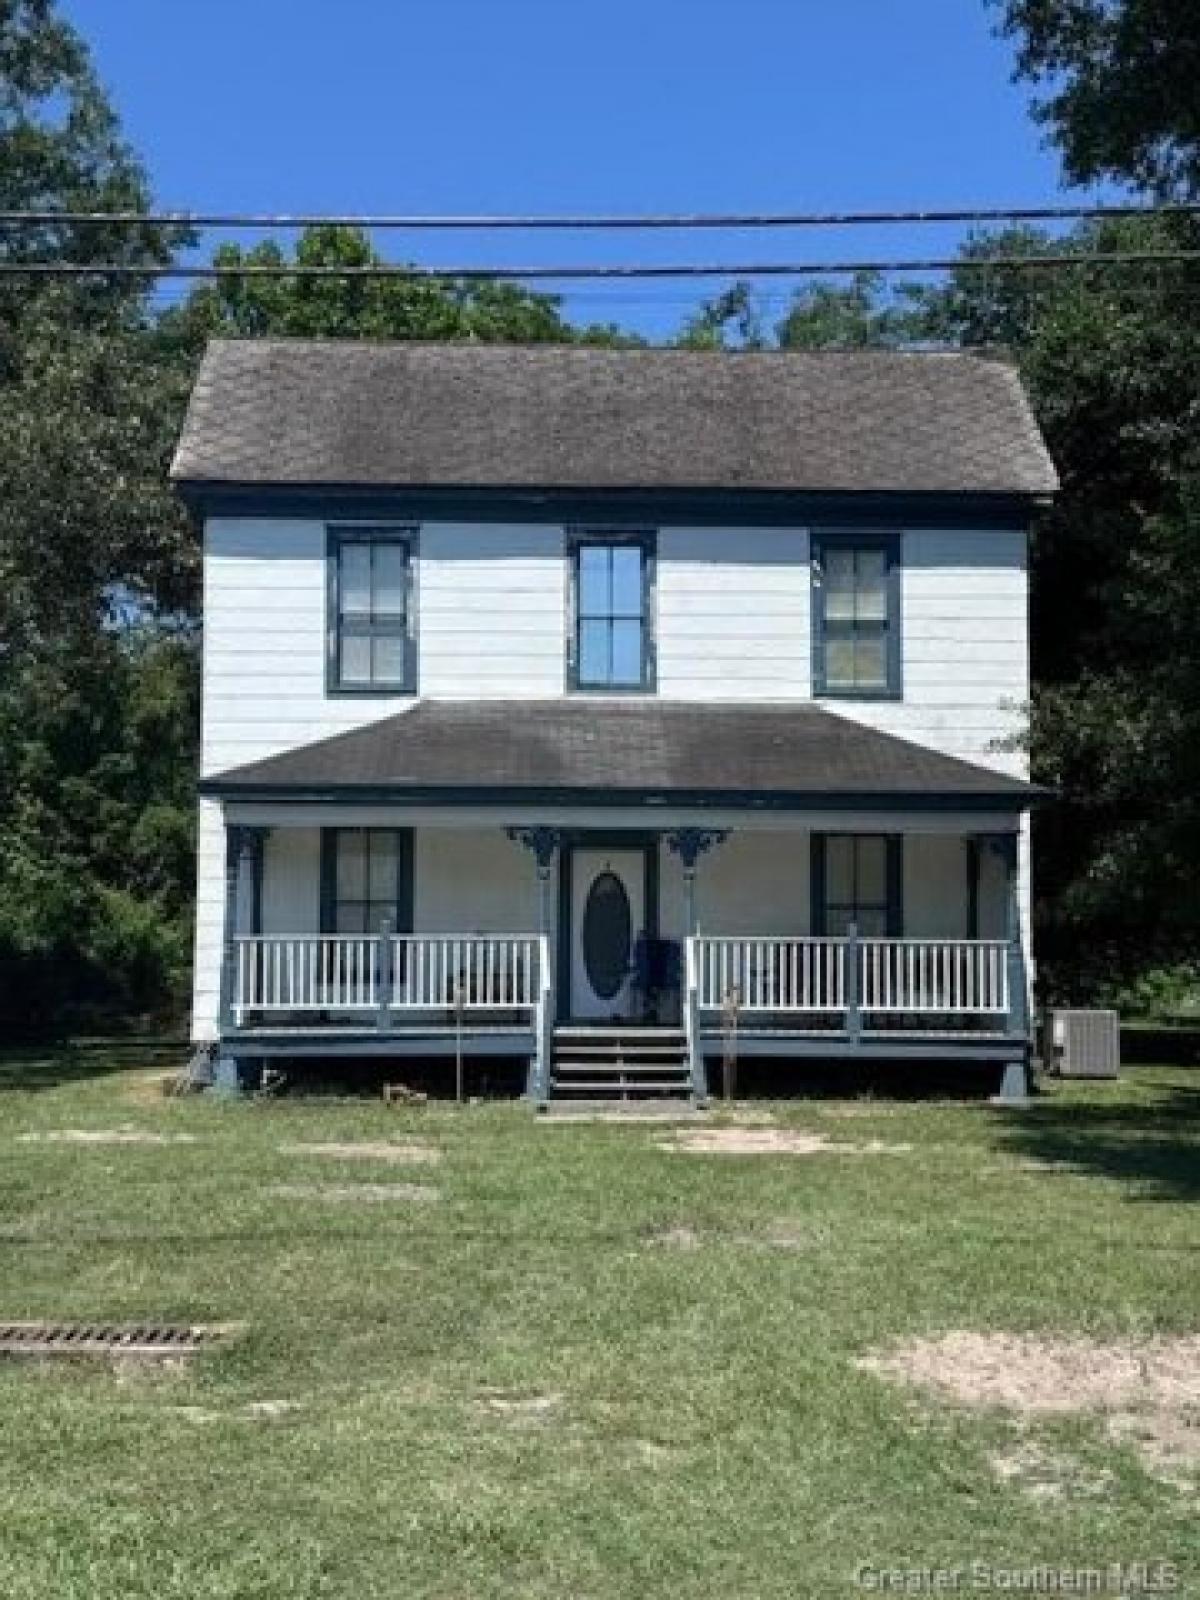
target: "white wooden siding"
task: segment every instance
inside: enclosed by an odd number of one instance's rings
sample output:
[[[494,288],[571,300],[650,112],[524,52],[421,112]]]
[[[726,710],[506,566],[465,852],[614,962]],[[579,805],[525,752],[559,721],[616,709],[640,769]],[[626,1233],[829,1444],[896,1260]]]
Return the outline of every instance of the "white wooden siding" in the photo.
[[[904,933],[909,937],[968,938],[967,846],[963,837],[913,836],[903,840],[903,897]]]
[[[326,693],[326,530],[322,520],[211,518],[205,537],[202,771],[211,774],[389,716],[413,704],[407,695],[337,696]],[[1023,754],[994,747],[1021,729],[1028,694],[1026,538],[1019,530],[914,530],[903,537],[903,701],[828,700],[830,710],[921,744],[1020,776],[1027,770]],[[657,690],[663,699],[803,702],[811,696],[810,539],[804,529],[659,529],[655,587]],[[416,578],[420,694],[433,698],[545,698],[564,693],[568,574],[564,529],[548,525],[517,526],[428,523],[420,528]],[[701,863],[700,911],[707,931],[787,933],[808,924],[807,850],[781,861],[778,840],[744,838]],[[463,847],[459,830],[427,846],[426,871],[417,873],[417,926],[500,927],[509,896],[522,924],[532,916],[529,859],[502,841],[509,865],[479,874],[480,843]],[[220,806],[202,801],[199,818],[195,1006],[197,1038],[215,1033],[224,891],[224,844]],[[263,924],[276,931],[303,913],[317,920],[316,831],[306,842],[279,833],[268,846]],[[946,860],[924,872],[919,851],[905,868],[910,915],[936,909],[929,886],[951,872]],[[1004,932],[998,863],[983,852],[980,935]],[[663,928],[682,917],[677,860],[663,852]],[[1026,822],[1020,850],[1022,915],[1029,948],[1029,842]],[[295,886],[289,901],[280,886],[286,857]],[[442,886],[423,906],[421,882]],[[803,923],[792,923],[791,906],[801,906]],[[862,816],[854,826],[875,827],[879,820]]]
[[[776,528],[665,528],[659,532],[656,577],[657,641],[657,689],[662,698],[731,701],[808,700],[811,680],[809,536],[805,530]]]
[[[339,696],[326,693],[325,525],[315,521],[212,519],[206,535],[203,770],[212,773],[393,714],[413,703],[406,695]],[[823,702],[837,712],[918,742],[1020,775],[1024,757],[994,747],[1020,729],[1028,693],[1025,535],[1018,531],[957,531],[909,530],[903,538],[903,700],[896,702],[838,698]],[[810,538],[804,529],[666,528],[659,531],[655,594],[658,695],[687,700],[802,701],[811,697]],[[561,527],[428,523],[420,529],[417,571],[419,691],[430,698],[546,698],[563,694],[567,620],[567,564]]]

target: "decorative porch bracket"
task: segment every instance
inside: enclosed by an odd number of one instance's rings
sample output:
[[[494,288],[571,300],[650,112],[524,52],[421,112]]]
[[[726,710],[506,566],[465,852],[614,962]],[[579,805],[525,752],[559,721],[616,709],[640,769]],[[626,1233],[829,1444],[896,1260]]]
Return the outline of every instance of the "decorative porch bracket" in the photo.
[[[539,933],[548,936],[550,929],[550,876],[555,855],[561,844],[562,831],[551,826],[534,826],[510,826],[505,829],[506,836],[513,842],[531,851],[535,859],[539,889]]]
[[[223,1044],[233,1031],[234,994],[237,982],[237,954],[236,939],[243,931],[255,934],[261,931],[262,882],[264,846],[270,830],[266,827],[226,824],[226,846],[224,912],[219,997],[219,1031]],[[214,1087],[226,1093],[239,1093],[241,1082],[237,1059],[222,1048],[216,1064]],[[243,916],[250,923],[248,930],[242,927]]]
[[[724,842],[728,836],[728,830],[684,827],[665,834],[669,850],[679,857],[683,871],[685,898],[685,941],[689,941],[698,934],[695,883],[697,862],[700,856]],[[700,1106],[707,1102],[708,1094],[706,1070],[700,1035],[699,1004],[695,973],[688,966],[688,980],[683,998],[684,1018],[694,1099]]]
[[[683,871],[685,894],[685,922],[687,935],[692,936],[698,932],[695,893],[696,867],[699,857],[728,839],[728,830],[685,827],[666,834],[667,847],[679,857]]]

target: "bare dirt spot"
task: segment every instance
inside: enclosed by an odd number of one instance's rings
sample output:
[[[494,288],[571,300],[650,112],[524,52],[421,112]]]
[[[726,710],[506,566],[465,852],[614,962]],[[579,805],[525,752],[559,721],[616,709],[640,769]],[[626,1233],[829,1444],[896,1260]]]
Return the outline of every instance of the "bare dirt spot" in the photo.
[[[1200,1487],[1200,1407],[1176,1413],[1161,1409],[1146,1414],[1124,1413],[1108,1418],[1108,1432],[1115,1442],[1131,1444],[1141,1459],[1143,1467],[1150,1475],[1175,1488],[1193,1491]]]
[[[651,1234],[648,1241],[652,1246],[678,1250],[693,1250],[699,1248],[702,1242],[700,1234],[693,1228],[686,1226],[677,1226]]]
[[[957,1331],[934,1337],[914,1340],[884,1355],[867,1356],[857,1363],[862,1369],[932,1391],[956,1404],[974,1408],[1000,1408],[1027,1415],[1164,1407],[1172,1410],[1200,1406],[1200,1337],[1104,1342],[1080,1338],[1045,1338],[1029,1335]]]
[[[992,1453],[989,1458],[991,1469],[1000,1482],[1014,1486],[1031,1499],[1044,1502],[1068,1498],[1101,1498],[1110,1491],[1114,1481],[1114,1474],[1106,1469],[1089,1469],[1075,1457],[1030,1440],[1023,1440],[1009,1448]]]
[[[115,1128],[99,1129],[86,1129],[70,1128],[27,1133],[17,1136],[21,1143],[57,1143],[110,1146],[115,1145],[148,1145],[161,1146],[196,1142],[195,1136],[187,1133],[164,1134],[126,1124]]]
[[[300,1402],[282,1400],[261,1400],[231,1410],[223,1411],[192,1405],[181,1405],[173,1408],[176,1414],[185,1420],[198,1425],[204,1425],[228,1421],[239,1422],[270,1422],[277,1421],[302,1409]]]
[[[661,1468],[666,1467],[674,1463],[680,1452],[655,1441],[639,1439],[632,1442],[635,1455],[648,1465]]]
[[[564,1396],[558,1392],[547,1392],[531,1394],[521,1394],[499,1390],[488,1390],[483,1393],[477,1402],[477,1409],[484,1415],[501,1418],[519,1424],[539,1424],[550,1420],[562,1405]]]
[[[400,1164],[431,1164],[441,1161],[441,1151],[432,1146],[410,1142],[406,1143],[387,1141],[366,1141],[362,1142],[302,1142],[283,1144],[278,1147],[282,1154],[346,1160],[366,1160],[392,1162]]]
[[[372,1203],[396,1201],[411,1202],[424,1202],[436,1200],[440,1191],[430,1186],[406,1183],[373,1184],[369,1183],[343,1184],[281,1184],[271,1186],[267,1192],[274,1198],[313,1199],[337,1203]]]
[[[1132,1445],[1148,1473],[1179,1488],[1194,1488],[1200,1478],[1200,1336],[1110,1341],[957,1331],[914,1341],[860,1360],[856,1365],[879,1376],[918,1387],[956,1405],[974,1409],[1003,1409],[1023,1419],[1084,1413],[1102,1417],[1112,1439]],[[1021,1475],[1015,1466],[1008,1476]]]
[[[661,1142],[660,1148],[694,1154],[756,1155],[875,1155],[904,1153],[912,1149],[910,1145],[871,1140],[856,1143],[833,1141],[820,1134],[774,1128],[714,1128],[679,1134],[673,1142]]]

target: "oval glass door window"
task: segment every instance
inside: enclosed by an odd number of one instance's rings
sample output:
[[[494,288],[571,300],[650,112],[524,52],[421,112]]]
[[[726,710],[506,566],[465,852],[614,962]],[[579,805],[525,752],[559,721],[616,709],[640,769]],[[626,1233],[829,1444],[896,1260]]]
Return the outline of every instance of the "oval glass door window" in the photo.
[[[628,973],[632,948],[632,919],[629,899],[624,884],[614,872],[608,870],[599,874],[592,883],[584,910],[582,930],[583,960],[588,980],[598,998],[609,1000],[617,995]]]

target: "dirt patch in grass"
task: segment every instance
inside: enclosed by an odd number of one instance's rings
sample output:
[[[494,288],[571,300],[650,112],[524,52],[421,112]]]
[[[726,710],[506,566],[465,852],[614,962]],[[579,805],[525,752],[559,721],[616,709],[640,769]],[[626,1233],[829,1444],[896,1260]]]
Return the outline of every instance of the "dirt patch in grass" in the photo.
[[[173,1408],[176,1414],[185,1420],[198,1425],[226,1422],[270,1423],[278,1421],[303,1409],[300,1402],[281,1400],[263,1400],[251,1402],[232,1410],[222,1411],[194,1405],[181,1405]]]
[[[517,1424],[539,1424],[550,1420],[563,1404],[563,1394],[556,1392],[546,1392],[531,1394],[521,1394],[498,1390],[484,1391],[476,1403],[477,1410],[483,1415],[501,1418]]]
[[[823,1154],[861,1156],[905,1153],[912,1149],[911,1145],[872,1140],[859,1142],[833,1141],[821,1134],[773,1128],[714,1127],[680,1134],[673,1142],[661,1142],[660,1148],[694,1154],[753,1155],[785,1155],[808,1156]]]
[[[1191,1408],[1175,1414],[1162,1408],[1146,1414],[1127,1413],[1117,1414],[1108,1419],[1108,1431],[1114,1442],[1130,1444],[1139,1456],[1146,1471],[1152,1476],[1176,1488],[1193,1491],[1200,1487],[1200,1408]]]
[[[153,1145],[158,1146],[198,1142],[194,1135],[185,1132],[167,1134],[128,1125],[112,1128],[88,1129],[69,1128],[25,1133],[17,1137],[20,1143],[56,1143],[109,1146],[130,1145]]]
[[[1132,1445],[1149,1474],[1180,1487],[1194,1487],[1200,1470],[1200,1336],[1110,1341],[957,1331],[940,1336],[913,1340],[886,1353],[864,1357],[856,1365],[879,1376],[915,1386],[957,1405],[973,1409],[1002,1409],[1024,1419],[1079,1414],[1102,1417],[1112,1439]],[[1019,1458],[1008,1477],[1020,1477]]]
[[[1105,1342],[1080,1338],[1049,1338],[1027,1335],[957,1331],[934,1337],[916,1339],[885,1354],[865,1357],[857,1365],[882,1376],[917,1385],[965,1407],[1006,1409],[1021,1414],[1061,1414],[1146,1407],[1200,1407],[1200,1336]]]
[[[993,1452],[988,1459],[994,1476],[1002,1483],[1014,1486],[1031,1499],[1044,1502],[1068,1498],[1101,1498],[1111,1491],[1115,1475],[1107,1469],[1090,1469],[1075,1456],[1032,1440],[1024,1439],[1007,1448]]]
[[[387,1141],[363,1141],[359,1142],[299,1142],[284,1144],[278,1147],[282,1154],[344,1160],[366,1160],[407,1164],[432,1164],[441,1161],[441,1151],[433,1146],[410,1142],[406,1143]]]
[[[651,1246],[677,1250],[694,1250],[702,1244],[701,1236],[696,1230],[688,1226],[678,1226],[652,1233],[648,1241]]]
[[[369,1183],[343,1184],[281,1184],[271,1186],[267,1192],[271,1197],[293,1199],[313,1199],[335,1203],[422,1202],[435,1201],[439,1196],[439,1191],[431,1186],[407,1183],[373,1184]]]

